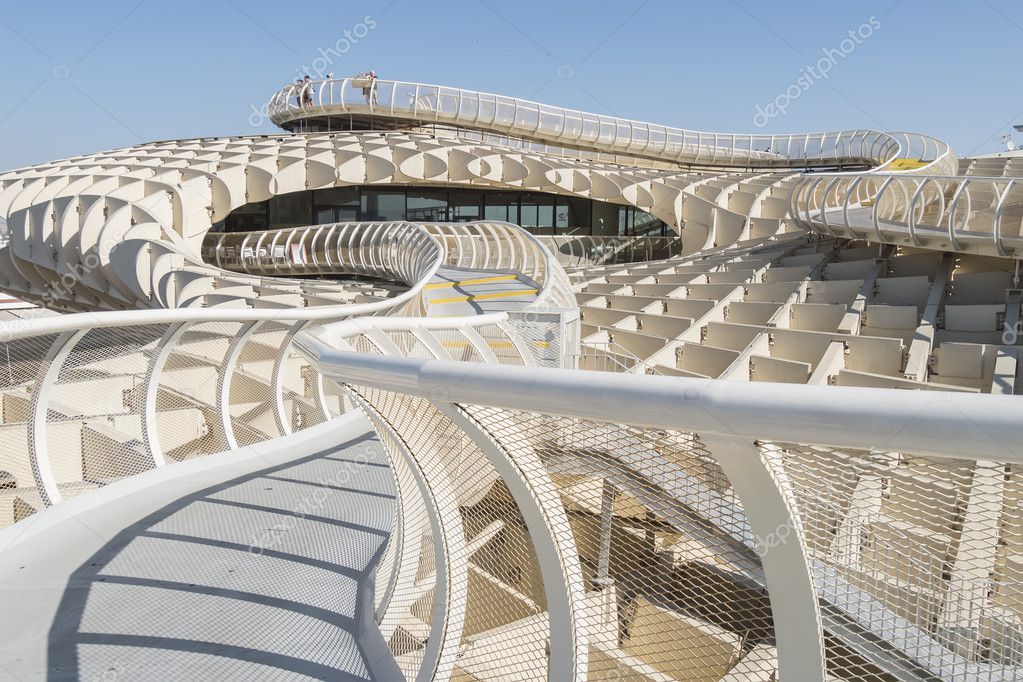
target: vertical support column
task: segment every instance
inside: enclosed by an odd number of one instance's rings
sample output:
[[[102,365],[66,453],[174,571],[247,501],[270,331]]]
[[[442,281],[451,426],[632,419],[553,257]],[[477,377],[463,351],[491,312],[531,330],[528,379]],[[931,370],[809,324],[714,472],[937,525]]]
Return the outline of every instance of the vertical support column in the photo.
[[[761,557],[769,593],[777,644],[780,679],[807,681],[825,679],[823,632],[817,598],[806,551],[806,544],[802,527],[786,495],[788,484],[779,478],[757,445],[747,440],[734,437],[704,435],[702,441],[725,473],[742,505],[754,534],[765,548],[769,537],[779,537],[782,529],[788,530],[788,541],[773,544]]]
[[[271,390],[273,394],[273,408],[276,421],[282,435],[292,435],[292,429],[290,415],[285,414],[283,375],[288,358],[293,348],[292,344],[295,334],[310,324],[310,322],[299,322],[292,325],[288,330],[282,342],[273,367],[271,377]]]
[[[943,255],[935,275],[922,317],[914,338],[910,345],[905,372],[905,377],[918,381],[926,381],[928,374],[927,365],[933,346],[939,311],[944,300],[955,264],[955,260],[952,255],[947,253]]]
[[[978,461],[975,466],[955,559],[951,566],[951,577],[946,590],[938,627],[948,628],[947,638],[955,643],[958,653],[972,659],[980,643],[982,621],[989,615],[988,596],[991,587],[989,579],[995,567],[1004,497],[1005,479],[1004,471],[994,462]]]
[[[463,531],[457,507],[452,508],[451,502],[454,498],[443,477],[431,476],[431,472],[423,469],[410,448],[386,418],[363,396],[353,389],[352,392],[377,429],[387,434],[408,466],[408,471],[415,480],[429,517],[434,550],[435,583],[430,633],[416,681],[449,680],[457,657],[465,614],[468,580]]]
[[[611,536],[613,528],[613,511],[614,501],[618,491],[605,479],[602,484],[602,496],[600,518],[600,534],[598,552],[598,565],[596,575],[593,583],[598,587],[604,587],[614,583],[610,577],[610,566]]]

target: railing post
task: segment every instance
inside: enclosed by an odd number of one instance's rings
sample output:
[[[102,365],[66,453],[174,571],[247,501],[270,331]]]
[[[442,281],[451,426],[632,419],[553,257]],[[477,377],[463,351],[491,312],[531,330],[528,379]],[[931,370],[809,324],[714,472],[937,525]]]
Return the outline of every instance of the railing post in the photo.
[[[290,326],[286,333],[274,362],[271,377],[271,390],[273,394],[273,408],[278,427],[282,435],[291,435],[292,431],[290,417],[285,414],[283,376],[287,360],[292,348],[292,343],[296,333],[311,323],[308,322],[299,322]]]
[[[156,415],[156,406],[159,393],[160,377],[167,360],[180,339],[189,327],[189,323],[178,323],[169,326],[158,342],[157,351],[150,360],[145,381],[145,393],[141,411],[143,440],[153,466],[158,467],[165,464],[165,459],[159,439]]]
[[[542,577],[548,610],[549,636],[548,680],[552,682],[587,679],[588,643],[585,607],[585,590],[573,533],[558,492],[535,452],[527,450],[514,457],[501,446],[479,422],[457,405],[435,402],[435,407],[457,427],[467,434],[485,455],[507,486],[525,521]]]
[[[51,392],[59,377],[60,371],[71,352],[80,340],[88,333],[89,329],[81,329],[73,332],[64,332],[57,337],[41,360],[39,372],[30,403],[27,430],[29,454],[37,490],[45,507],[61,503],[62,499],[50,460],[47,426],[48,406]]]
[[[232,339],[230,343],[218,376],[217,397],[217,409],[220,419],[225,441],[225,449],[232,450],[238,447],[237,439],[234,433],[230,410],[230,390],[233,376],[238,358],[250,336],[259,326],[261,322],[253,321],[244,324],[238,332]]]
[[[821,681],[825,680],[825,665],[823,632],[817,597],[806,551],[806,543],[801,524],[795,513],[792,500],[787,496],[788,484],[781,480],[777,469],[771,466],[757,445],[745,438],[704,435],[701,440],[727,476],[742,505],[758,543],[757,550],[762,562],[769,593],[778,653],[779,678],[783,680]]]

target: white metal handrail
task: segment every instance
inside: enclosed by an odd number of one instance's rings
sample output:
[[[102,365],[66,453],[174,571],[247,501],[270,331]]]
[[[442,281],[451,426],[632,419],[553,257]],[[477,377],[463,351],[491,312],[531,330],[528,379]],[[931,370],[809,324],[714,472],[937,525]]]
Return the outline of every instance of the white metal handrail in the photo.
[[[423,291],[442,266],[456,264],[469,269],[507,268],[533,278],[542,288],[529,307],[537,309],[555,304],[574,305],[566,274],[547,250],[521,228],[506,223],[474,226],[420,225],[408,223],[370,223],[318,226],[251,235],[221,235],[212,248],[212,259],[220,266],[228,265],[221,245],[235,237],[242,246],[255,239],[253,259],[264,257],[262,262],[242,263],[246,272],[300,275],[309,272],[350,272],[405,283],[409,288],[392,298],[368,303],[297,308],[215,308],[93,312],[31,320],[19,319],[0,323],[0,337],[6,345],[11,390],[25,390],[30,396],[26,454],[43,505],[57,504],[63,495],[50,455],[48,436],[52,414],[85,424],[96,421],[85,404],[57,408],[52,402],[67,373],[80,364],[99,363],[116,384],[126,379],[141,387],[139,404],[131,409],[128,421],[137,420],[141,437],[134,467],[160,466],[168,460],[157,431],[158,399],[177,390],[178,400],[212,416],[218,434],[207,446],[207,453],[236,448],[249,427],[232,415],[233,386],[245,372],[235,370],[256,347],[269,346],[273,354],[266,365],[255,364],[262,377],[245,379],[253,386],[262,385],[255,400],[272,413],[270,431],[248,435],[259,439],[292,432],[291,415],[286,413],[285,401],[304,392],[319,420],[331,417],[321,376],[313,373],[304,387],[286,386],[285,374],[294,363],[293,337],[309,325],[359,316],[424,313]],[[168,361],[198,353],[198,365],[217,373],[214,393],[160,386]],[[295,239],[320,257],[294,264],[276,252],[288,250]],[[449,240],[473,226],[491,239]],[[112,347],[111,357],[95,359],[93,347],[103,338]],[[15,358],[22,354],[30,366],[29,375],[16,380]],[[320,234],[334,237],[317,241]]]
[[[553,253],[533,235],[517,225],[500,221],[475,221],[466,223],[337,223],[268,231],[216,234],[209,237],[204,247],[207,260],[221,268],[256,275],[296,276],[319,274],[342,274],[365,275],[403,282],[420,291],[442,265],[474,271],[501,271],[517,273],[538,286],[538,292],[531,306],[574,307],[574,300],[567,274]],[[426,309],[421,304],[416,310],[406,309],[409,314],[424,314]]]
[[[271,97],[268,107],[272,121],[280,125],[317,116],[336,115],[356,115],[423,123],[440,123],[472,129],[498,132],[518,137],[569,146],[677,162],[715,166],[806,167],[812,166],[859,165],[883,167],[898,158],[914,158],[934,162],[948,157],[948,145],[932,137],[910,133],[887,133],[865,130],[772,135],[701,132],[595,114],[494,94],[437,85],[378,79],[373,81],[369,97],[363,95],[363,89],[354,87],[351,78],[316,80],[311,84],[312,104],[303,106],[298,94],[310,85],[298,83],[285,86]]]
[[[582,372],[553,368],[516,368],[494,364],[477,364],[468,369],[465,363],[344,352],[323,341],[327,338],[342,338],[360,328],[350,322],[319,328],[315,334],[301,334],[296,341],[299,350],[317,364],[326,375],[339,380],[426,397],[441,390],[452,401],[660,428],[669,428],[784,442],[804,442],[840,448],[871,450],[874,443],[885,443],[885,449],[929,457],[994,459],[1023,464],[1023,422],[1019,418],[1018,401],[1012,396],[748,382],[726,382],[704,379],[597,372]],[[414,329],[421,321],[408,319],[388,321]],[[474,317],[448,324],[473,324]],[[865,433],[862,424],[872,425]]]
[[[923,248],[944,249],[1002,257],[1019,257],[1023,252],[1023,187],[1013,178],[966,175],[885,173],[855,174],[820,173],[804,175],[793,190],[790,200],[790,213],[803,227],[837,236],[886,243],[909,244]]]
[[[789,529],[796,537],[759,554],[770,593],[780,676],[796,679],[824,679],[824,618],[832,628],[857,623],[939,677],[959,671],[1001,679],[1019,673],[1018,664],[976,661],[942,648],[935,634],[906,623],[880,595],[867,594],[837,570],[844,566],[806,546],[803,511],[796,504],[797,485],[786,476],[782,458],[774,462],[766,456],[780,447],[808,447],[832,454],[838,467],[850,456],[868,457],[890,453],[959,462],[995,460],[1000,467],[1023,464],[1023,429],[1013,397],[896,390],[730,382],[512,366],[503,361],[452,362],[443,348],[428,358],[401,353],[386,338],[390,333],[419,335],[438,323],[408,319],[352,321],[324,327],[298,338],[298,349],[325,374],[374,403],[391,404],[385,395],[398,394],[427,402],[485,446],[487,435],[506,430],[540,429],[533,446],[550,450],[546,440],[557,416],[581,419],[578,441],[591,447],[607,447],[612,458],[628,458],[628,453],[611,450],[610,434],[584,423],[605,422],[614,430],[640,426],[661,434],[687,432],[700,440],[727,476],[744,509],[751,529],[732,528],[738,542],[769,542],[782,529]],[[552,621],[551,637],[573,644],[558,651],[560,669],[585,670],[589,631],[585,621],[572,620],[571,632],[556,632]],[[551,570],[544,587],[563,589],[571,611],[588,609],[578,598],[580,587],[569,560],[577,549],[568,544],[559,547],[564,574]],[[648,485],[670,485],[652,453],[628,460],[632,477],[655,476]],[[532,496],[542,507],[535,513],[557,518],[558,497],[534,487]],[[375,340],[376,353],[355,352],[349,341],[357,337]],[[472,330],[473,318],[443,321],[446,329]],[[544,477],[504,482],[511,487],[517,484],[544,487]],[[510,463],[529,453],[530,449],[498,452]],[[919,572],[929,565],[919,556],[902,561]],[[513,422],[487,423],[488,408],[505,410],[494,416]],[[966,599],[973,593],[960,591],[949,599]],[[428,432],[417,439],[428,450]],[[457,645],[460,635],[455,631],[450,645]]]

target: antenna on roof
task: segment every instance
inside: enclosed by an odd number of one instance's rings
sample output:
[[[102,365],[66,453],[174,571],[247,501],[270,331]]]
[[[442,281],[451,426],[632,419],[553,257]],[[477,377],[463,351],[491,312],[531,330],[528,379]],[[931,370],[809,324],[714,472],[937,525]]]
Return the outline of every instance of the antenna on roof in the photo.
[[[1001,139],[1004,145],[1006,151],[1012,152],[1017,150],[1017,146],[1010,133],[1007,133],[1003,135],[1002,134]],[[1020,130],[1023,126],[1015,126],[1015,130]]]

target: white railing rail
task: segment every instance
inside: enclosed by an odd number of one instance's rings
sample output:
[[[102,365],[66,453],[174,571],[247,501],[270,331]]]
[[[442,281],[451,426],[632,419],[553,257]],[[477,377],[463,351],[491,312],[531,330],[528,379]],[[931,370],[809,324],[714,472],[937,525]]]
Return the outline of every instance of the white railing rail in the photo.
[[[273,95],[268,105],[271,119],[279,125],[320,116],[363,116],[420,123],[436,123],[507,134],[511,136],[573,147],[690,164],[737,167],[800,167],[850,165],[883,166],[898,158],[916,158],[932,162],[944,158],[949,152],[946,144],[931,137],[909,133],[892,134],[868,130],[772,135],[701,132],[578,111],[500,95],[438,85],[375,79],[367,90],[353,85],[351,77],[290,84]],[[301,93],[308,91],[312,102],[303,105]]]
[[[614,485],[638,486],[629,494],[666,504],[669,489],[697,474],[687,469],[669,474],[658,454],[672,440],[691,444],[693,451],[671,461],[699,462],[705,455],[721,469],[744,512],[742,521],[706,505],[709,494],[691,482],[680,488],[678,501],[705,511],[740,543],[757,550],[764,577],[753,566],[748,579],[762,584],[769,593],[780,678],[825,680],[824,629],[851,626],[880,638],[901,653],[888,658],[859,636],[849,644],[887,670],[898,670],[906,661],[941,678],[957,672],[1003,679],[1018,674],[1023,662],[974,660],[950,649],[949,635],[909,623],[893,596],[864,592],[857,577],[878,567],[855,569],[808,543],[816,508],[790,470],[806,454],[830,459],[838,477],[850,475],[843,467],[870,466],[871,458],[900,453],[902,458],[932,458],[958,466],[996,462],[998,467],[1023,465],[1023,429],[1015,399],[1009,396],[732,382],[519,366],[515,356],[489,360],[480,344],[481,362],[452,362],[450,350],[427,342],[436,321],[371,319],[340,323],[298,336],[297,348],[322,373],[350,390],[383,423],[408,436],[404,457],[427,468],[447,451],[439,448],[461,429],[475,441],[513,494],[523,516],[546,521],[530,528],[546,590],[550,622],[550,674],[586,676],[588,642],[601,641],[593,599],[584,597],[573,541],[559,495],[536,455],[555,467],[557,443],[562,442],[570,459],[606,451],[606,471],[584,470],[613,478],[616,466],[630,471]],[[445,674],[463,639],[460,620],[452,629],[450,615],[462,613],[470,596],[457,574],[448,576],[447,602],[436,608],[428,642],[436,647],[424,660],[420,675]],[[466,498],[445,488],[442,468],[427,496],[440,513],[455,519]],[[477,325],[493,325],[499,316],[442,322],[469,342]],[[947,594],[946,609],[978,599],[973,583]],[[926,551],[901,562],[913,572],[929,566]],[[410,411],[439,414],[428,427],[403,417]],[[457,546],[447,557],[452,572],[467,559]],[[420,340],[417,351],[408,352],[397,345],[409,335]],[[954,636],[985,637],[982,624]],[[649,443],[641,456],[631,449],[641,442]],[[781,530],[795,538],[777,543]],[[614,450],[615,439],[622,439],[622,452]]]
[[[885,173],[864,174],[809,174],[802,177],[792,192],[790,214],[805,228],[841,237],[1003,257],[1019,258],[1023,251],[1023,186],[1015,178],[927,174]]]
[[[448,245],[448,265],[471,270],[504,270],[520,273],[540,287],[536,299],[536,306],[571,307],[575,305],[570,282],[564,268],[549,248],[529,231],[511,223],[500,221],[476,221],[468,223],[427,224],[425,228]]]
[[[207,261],[223,269],[259,276],[297,276],[323,274],[365,275],[406,283],[419,292],[443,265],[473,271],[501,271],[519,274],[539,288],[532,306],[572,307],[574,302],[567,274],[553,253],[527,230],[511,223],[496,221],[476,221],[467,223],[338,223],[252,232],[210,234],[203,248]],[[410,314],[425,314],[421,296],[415,311],[408,307],[403,311]]]
[[[221,234],[208,252],[219,267],[234,265],[251,274],[357,273],[404,283],[408,288],[392,298],[365,303],[287,308],[194,308],[96,312],[1,322],[0,391],[11,400],[28,400],[24,439],[0,458],[0,470],[12,472],[19,488],[33,488],[43,507],[58,503],[65,494],[76,494],[87,481],[116,478],[165,463],[176,449],[161,441],[178,441],[181,434],[168,434],[161,424],[177,418],[183,428],[200,429],[198,449],[205,454],[236,448],[241,442],[275,437],[338,414],[340,406],[332,402],[320,376],[296,356],[292,343],[296,333],[315,324],[383,314],[416,315],[425,311],[424,289],[441,267],[454,264],[471,269],[500,267],[523,273],[542,288],[528,310],[541,311],[558,303],[575,307],[565,273],[550,253],[523,230],[510,224],[463,226],[375,223],[329,225],[254,234]],[[54,423],[73,424],[87,433],[76,440],[102,439],[116,453],[103,475],[88,472],[83,452],[71,453]],[[86,389],[80,381],[93,375],[101,411],[81,396]],[[286,254],[305,245],[309,257],[294,263]],[[237,413],[242,404],[249,405],[248,413]]]
[[[369,385],[384,390],[399,390],[424,398],[441,391],[451,401],[613,422],[773,441],[812,443],[831,447],[870,450],[882,442],[885,449],[928,457],[994,459],[1023,465],[1023,422],[1019,417],[1018,401],[1012,396],[711,380],[601,372],[581,372],[556,368],[516,368],[495,364],[477,364],[468,369],[465,363],[345,352],[325,343],[324,338],[343,338],[373,321],[334,324],[300,336],[296,345],[329,377],[349,383]],[[379,322],[414,329],[424,320],[391,320]],[[448,324],[474,324],[474,317]]]

